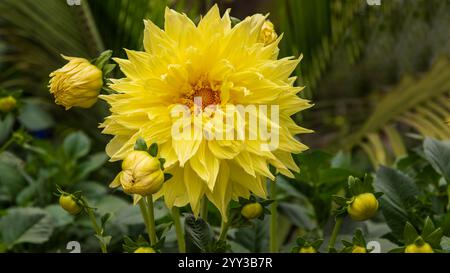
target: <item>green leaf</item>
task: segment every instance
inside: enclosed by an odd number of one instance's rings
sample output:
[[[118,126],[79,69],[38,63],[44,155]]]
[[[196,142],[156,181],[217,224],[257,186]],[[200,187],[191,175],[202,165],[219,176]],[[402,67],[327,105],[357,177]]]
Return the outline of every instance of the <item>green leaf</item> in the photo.
[[[163,171],[164,169],[164,165],[166,161],[164,158],[160,158],[158,159],[160,162],[160,166]]]
[[[338,205],[341,206],[346,206],[347,204],[347,199],[341,196],[335,195],[332,196],[334,202]]]
[[[79,180],[83,180],[87,178],[92,172],[98,169],[104,165],[107,161],[108,160],[108,156],[103,152],[99,152],[89,156],[89,157],[77,166],[76,178]]]
[[[268,250],[269,226],[269,222],[267,217],[264,221],[258,220],[253,221],[253,226],[240,228],[238,230],[235,234],[235,241],[247,249],[252,253],[258,253],[267,252]]]
[[[405,245],[413,244],[419,235],[417,232],[417,230],[413,227],[411,223],[407,222],[405,225],[404,232],[404,239]]]
[[[22,125],[27,129],[31,131],[37,131],[47,129],[54,125],[54,121],[52,117],[48,112],[44,110],[43,103],[36,99],[29,99],[25,101],[24,106],[20,109],[20,113],[18,118]]]
[[[110,59],[112,55],[112,50],[107,50],[103,52],[93,61],[93,64],[99,68],[100,70],[104,70],[103,69],[105,65]]]
[[[50,215],[52,218],[54,228],[66,226],[74,221],[74,217],[61,208],[61,206],[56,204],[53,204],[46,207],[45,206],[45,211],[47,211]]]
[[[204,221],[204,220],[200,218],[196,219],[193,215],[190,214],[185,216],[185,233],[187,252],[208,252],[213,242],[213,233],[208,223]]]
[[[434,230],[435,232],[435,226],[430,217],[427,217],[425,220],[424,227],[422,231],[421,235],[426,241],[426,237],[430,235]]]
[[[417,201],[416,197],[419,195],[419,191],[416,185],[411,178],[399,171],[381,166],[376,175],[375,186],[376,190],[385,193],[380,199],[380,207],[388,225],[392,229],[393,235],[398,238],[402,238],[405,224],[408,220],[408,211]]]
[[[79,131],[70,134],[64,139],[63,146],[64,153],[70,158],[77,159],[87,155],[89,153],[91,146],[91,141],[83,132]]]
[[[361,246],[362,247],[366,248],[366,241],[364,237],[361,229],[357,229],[355,232],[353,239],[353,245]]]
[[[95,236],[100,242],[106,246],[108,246],[112,238],[112,236],[102,236],[95,234]]]
[[[136,140],[136,142],[134,146],[134,150],[143,151],[147,151],[147,145],[144,139],[140,137]]]
[[[424,142],[424,152],[425,156],[430,163],[436,171],[441,175],[450,183],[450,141],[440,141],[430,138],[426,138]]]
[[[315,226],[315,224],[312,219],[308,216],[309,214],[308,210],[304,207],[298,204],[293,204],[285,202],[280,202],[278,208],[279,212],[284,215],[296,226],[300,228],[308,230],[312,230]]]
[[[156,157],[158,153],[158,147],[157,143],[152,143],[149,148],[148,151],[151,156]]]
[[[164,182],[167,181],[173,177],[173,175],[169,173],[164,173]]]
[[[27,185],[27,184],[21,173],[19,162],[14,162],[13,159],[15,158],[19,160],[16,156],[8,152],[4,152],[0,154],[0,201],[13,202],[16,197]]]
[[[433,248],[440,248],[440,243],[443,236],[443,232],[441,228],[439,228],[437,229],[427,236],[423,236],[424,240],[430,244]]]
[[[10,134],[13,128],[14,122],[14,117],[12,114],[8,114],[3,120],[0,120],[0,144],[4,142]]]
[[[7,211],[7,215],[1,218],[0,227],[1,237],[4,243],[9,249],[16,245],[23,243],[30,243],[39,244],[47,241],[52,233],[54,227],[52,218],[48,212],[39,208],[12,208]]]

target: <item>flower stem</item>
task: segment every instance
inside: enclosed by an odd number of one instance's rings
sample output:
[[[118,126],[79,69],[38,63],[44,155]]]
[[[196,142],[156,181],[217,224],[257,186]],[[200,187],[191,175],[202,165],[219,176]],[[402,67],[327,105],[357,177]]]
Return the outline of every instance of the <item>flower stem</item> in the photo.
[[[98,226],[97,221],[92,209],[90,208],[86,208],[86,211],[91,221],[97,236],[102,236],[102,231],[100,227]],[[103,242],[99,241],[102,253],[107,253],[107,248],[105,244]]]
[[[226,222],[222,220],[220,236],[219,237],[219,241],[226,241],[228,228],[229,228],[229,222]]]
[[[338,235],[344,218],[342,217],[337,217],[336,220],[331,236],[328,246],[328,251],[329,251],[333,248],[334,248],[337,237],[337,235]]]
[[[157,243],[157,239],[156,232],[154,216],[154,208],[153,199],[152,195],[148,195],[146,198],[147,210],[148,224],[148,228],[150,240],[151,244],[154,245]]]
[[[277,205],[276,196],[277,190],[275,181],[273,181],[272,183],[271,181],[270,198],[275,201],[270,205],[271,218],[270,227],[270,252],[272,253],[276,253],[278,252],[278,248],[277,227]]]
[[[208,201],[206,197],[205,196],[202,200],[200,216],[205,222],[207,222],[208,212]]]
[[[185,242],[184,235],[181,224],[180,219],[180,215],[179,210],[178,208],[174,206],[172,209],[172,217],[174,222],[177,239],[178,243],[179,253],[185,253],[186,251],[186,247]]]
[[[139,205],[141,213],[142,216],[146,227],[147,233],[149,234],[151,233],[149,227],[149,220],[147,216],[148,215],[147,210],[146,203],[145,205],[145,201],[143,198],[139,201]]]

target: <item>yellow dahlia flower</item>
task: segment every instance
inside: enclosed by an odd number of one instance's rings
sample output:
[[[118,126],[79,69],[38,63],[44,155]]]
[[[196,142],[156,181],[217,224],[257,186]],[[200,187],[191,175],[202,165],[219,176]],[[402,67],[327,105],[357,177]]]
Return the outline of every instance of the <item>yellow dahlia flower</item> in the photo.
[[[109,187],[117,187],[121,185],[123,189],[126,193],[135,195],[135,203],[141,198],[138,196],[146,196],[154,194],[159,191],[164,181],[164,174],[160,166],[160,161],[156,158],[152,157],[147,151],[131,151],[122,162],[122,171],[119,173]]]
[[[85,108],[90,108],[97,101],[100,90],[103,84],[102,75],[102,71],[87,60],[83,58],[69,57],[63,56],[63,58],[69,61],[66,65],[50,74],[51,79],[49,83],[50,91],[54,96],[56,104],[64,106],[66,110],[67,110],[75,106]]]
[[[214,5],[196,26],[187,16],[167,8],[165,14],[165,25],[163,31],[150,21],[145,21],[144,40],[144,51],[125,50],[129,59],[115,59],[125,75],[123,79],[112,80],[110,87],[119,93],[101,97],[111,105],[111,114],[101,126],[104,134],[115,135],[105,149],[112,161],[121,160],[132,150],[137,138],[141,137],[148,143],[158,143],[160,157],[165,159],[165,169],[174,176],[164,184],[155,197],[163,197],[168,207],[190,205],[194,214],[198,215],[202,198],[206,196],[220,211],[225,220],[227,207],[231,199],[236,200],[240,197],[249,198],[251,192],[262,198],[266,197],[266,178],[276,179],[269,169],[270,164],[279,172],[293,178],[292,171],[299,171],[290,153],[303,152],[307,147],[299,142],[294,135],[311,131],[297,125],[290,117],[297,112],[310,107],[310,103],[296,95],[303,88],[294,86],[295,77],[289,77],[301,59],[287,58],[277,59],[281,37],[267,45],[258,40],[266,18],[259,14],[248,17],[232,28],[228,9],[221,18],[218,7]],[[266,125],[267,132],[258,129],[253,122],[243,122],[256,117],[259,126]],[[181,116],[173,115],[180,107],[189,113]],[[238,111],[240,106],[254,108],[242,113]],[[226,138],[212,137],[226,133]],[[230,126],[234,122],[245,126]],[[182,127],[182,132],[173,129]],[[197,104],[199,97],[202,103]]]

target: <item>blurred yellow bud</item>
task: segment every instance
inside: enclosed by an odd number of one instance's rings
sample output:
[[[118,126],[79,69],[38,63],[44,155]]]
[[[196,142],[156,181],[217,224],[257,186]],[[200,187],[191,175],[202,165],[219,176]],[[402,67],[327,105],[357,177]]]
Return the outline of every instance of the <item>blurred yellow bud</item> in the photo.
[[[70,109],[72,107],[90,108],[97,101],[100,90],[103,85],[102,75],[102,71],[87,60],[83,58],[69,57],[63,56],[63,58],[69,61],[66,65],[50,74],[51,79],[49,83],[50,91],[55,98],[55,103],[64,106],[66,110]]]
[[[70,214],[72,215],[76,215],[80,213],[82,209],[82,208],[77,202],[75,198],[71,195],[61,195],[59,199],[59,202],[60,206]]]
[[[9,112],[15,109],[17,103],[15,98],[11,96],[7,96],[7,97],[0,98],[0,112],[8,113]]]
[[[357,245],[353,246],[352,253],[367,253],[367,252],[366,248],[361,246],[355,246]]]
[[[265,44],[266,45],[270,44],[276,40],[277,38],[278,37],[276,32],[275,31],[273,23],[268,20],[266,20],[263,25],[261,29],[258,41]]]
[[[425,242],[421,245],[415,244],[411,244],[406,247],[405,249],[405,253],[434,253],[434,252],[432,248],[428,243]]]
[[[259,203],[249,203],[251,204],[247,204],[242,208],[241,213],[246,219],[253,219],[257,218],[261,216],[263,212],[263,208],[261,204]]]
[[[141,247],[137,248],[134,252],[135,253],[156,253],[156,251],[151,247]]]
[[[347,211],[351,218],[356,221],[364,221],[373,217],[376,213],[378,209],[379,203],[374,194],[370,193],[364,193],[354,197],[348,207]]]
[[[299,253],[317,253],[316,249],[314,247],[310,246],[308,247],[301,247],[299,251]]]
[[[154,194],[161,188],[164,181],[164,174],[160,166],[160,162],[157,158],[153,157],[146,151],[131,151],[122,162],[122,171],[117,176],[115,180],[111,183],[110,187],[116,187],[121,185],[124,191],[129,194],[137,194],[143,196]]]

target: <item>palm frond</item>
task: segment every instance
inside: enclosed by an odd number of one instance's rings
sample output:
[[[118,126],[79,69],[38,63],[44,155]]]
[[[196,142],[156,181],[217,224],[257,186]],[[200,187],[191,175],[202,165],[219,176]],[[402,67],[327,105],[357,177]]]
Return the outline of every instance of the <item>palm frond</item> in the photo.
[[[409,128],[418,134],[423,137],[432,137],[438,139],[450,139],[450,127],[445,124],[446,119],[450,114],[450,103],[449,99],[450,91],[450,63],[447,57],[441,57],[433,66],[430,71],[426,73],[419,79],[408,77],[402,80],[400,84],[390,92],[378,103],[371,116],[357,132],[346,139],[348,149],[359,145],[364,150],[369,157],[374,167],[381,165],[387,165],[391,163],[396,159],[406,154],[405,139],[400,136],[399,129]]]

